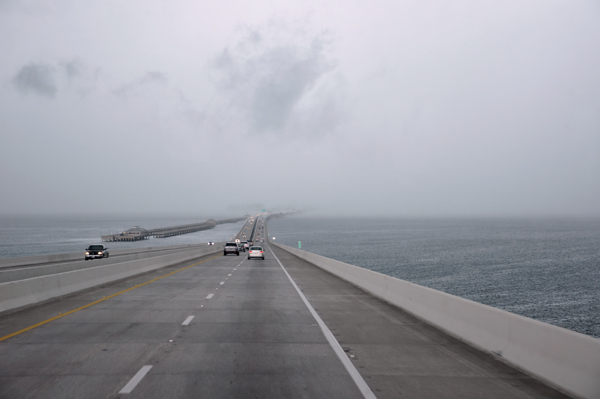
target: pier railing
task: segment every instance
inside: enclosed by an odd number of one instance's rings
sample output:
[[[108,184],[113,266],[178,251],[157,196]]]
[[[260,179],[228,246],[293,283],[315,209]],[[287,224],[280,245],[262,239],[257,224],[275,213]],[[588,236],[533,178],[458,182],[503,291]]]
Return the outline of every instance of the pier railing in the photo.
[[[214,228],[217,224],[233,223],[246,219],[244,218],[232,218],[217,220],[210,219],[204,222],[181,225],[147,230],[136,226],[136,227],[118,234],[101,235],[102,241],[106,242],[125,241],[135,241],[147,239],[150,237],[163,238],[206,230]]]

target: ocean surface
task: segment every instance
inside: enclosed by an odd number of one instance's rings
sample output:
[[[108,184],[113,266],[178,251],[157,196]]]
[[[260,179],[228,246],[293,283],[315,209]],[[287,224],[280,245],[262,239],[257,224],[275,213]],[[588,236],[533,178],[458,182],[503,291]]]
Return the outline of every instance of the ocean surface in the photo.
[[[0,258],[32,256],[36,255],[83,252],[88,245],[102,243],[101,236],[120,232],[136,226],[148,229],[203,222],[212,217],[208,216],[137,215],[121,215],[63,216],[59,215],[45,216],[16,216],[0,215]],[[229,240],[242,228],[243,222],[217,225],[214,229],[165,238],[155,238],[132,242],[109,242],[104,244],[111,249],[197,244],[212,241],[216,242]]]
[[[600,219],[396,219],[374,218],[324,218],[299,215],[280,219],[271,219],[268,225],[269,233],[276,242],[297,247],[300,240],[302,249],[311,252],[398,278],[598,338],[600,338]]]

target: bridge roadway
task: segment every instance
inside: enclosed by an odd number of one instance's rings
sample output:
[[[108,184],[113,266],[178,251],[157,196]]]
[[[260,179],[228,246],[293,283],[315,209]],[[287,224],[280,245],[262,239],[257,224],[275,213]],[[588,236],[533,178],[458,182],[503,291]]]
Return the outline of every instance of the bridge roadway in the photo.
[[[567,397],[499,361],[470,347],[382,301],[280,249],[263,244],[267,249],[266,260],[249,260],[244,256],[214,256],[183,263],[86,291],[0,317],[0,398],[361,398],[365,397],[288,277],[286,270],[343,349],[343,353],[376,398],[565,398]],[[2,337],[104,298],[103,301],[7,339]]]
[[[29,258],[18,258],[0,259],[0,275],[6,271],[31,268],[36,268],[62,264],[81,262],[84,258],[85,247],[82,247],[81,255],[76,258],[71,257],[72,254],[58,254],[59,260],[47,260],[47,257],[40,256]],[[110,258],[114,260],[116,258],[129,256],[135,254],[158,255],[164,253],[171,252],[174,250],[190,248],[195,245],[185,244],[187,245],[164,246],[133,248],[120,249],[115,251],[109,248]],[[243,235],[252,230],[254,218],[247,218],[242,228],[235,238],[248,239]],[[24,259],[29,263],[20,263],[16,264],[10,262],[14,259],[20,261]],[[86,267],[91,267],[103,265],[97,261],[91,263]],[[229,222],[237,219],[224,219],[217,222]],[[0,276],[0,282],[4,281]],[[103,258],[100,262],[106,261]],[[106,247],[110,247],[109,243]]]
[[[113,250],[109,250],[110,255],[109,259],[114,259],[120,257],[124,257],[135,254],[159,254],[168,252],[179,249],[184,249],[192,247],[192,245],[177,245],[175,246],[171,246],[136,248],[128,248],[118,253]],[[11,270],[31,268],[42,267],[60,264],[64,264],[80,262],[84,259],[84,255],[85,249],[83,249],[80,256],[76,259],[71,259],[51,261],[37,261],[29,263],[7,266],[1,266],[2,260],[0,258],[0,274],[4,271]],[[95,266],[100,264],[97,259],[93,262],[90,262],[90,266]],[[105,259],[99,259],[100,263]],[[202,245],[206,245],[204,242]]]

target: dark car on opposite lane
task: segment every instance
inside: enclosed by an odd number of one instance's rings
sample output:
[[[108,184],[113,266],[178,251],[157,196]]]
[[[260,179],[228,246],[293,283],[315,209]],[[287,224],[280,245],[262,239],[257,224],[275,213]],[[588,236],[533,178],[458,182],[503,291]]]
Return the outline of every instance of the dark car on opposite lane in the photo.
[[[85,260],[103,258],[108,258],[109,256],[108,248],[103,245],[91,245],[86,249],[85,256]]]

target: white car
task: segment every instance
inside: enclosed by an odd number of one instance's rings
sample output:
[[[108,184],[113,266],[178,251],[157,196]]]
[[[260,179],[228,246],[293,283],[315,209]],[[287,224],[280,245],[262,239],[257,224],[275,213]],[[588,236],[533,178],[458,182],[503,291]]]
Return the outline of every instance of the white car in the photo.
[[[262,247],[260,246],[251,246],[248,253],[248,259],[256,258],[260,258],[263,260],[265,259],[264,255],[264,251]]]
[[[237,243],[233,242],[229,242],[225,244],[224,249],[224,256],[228,255],[229,253],[233,253],[239,256],[239,247]]]

